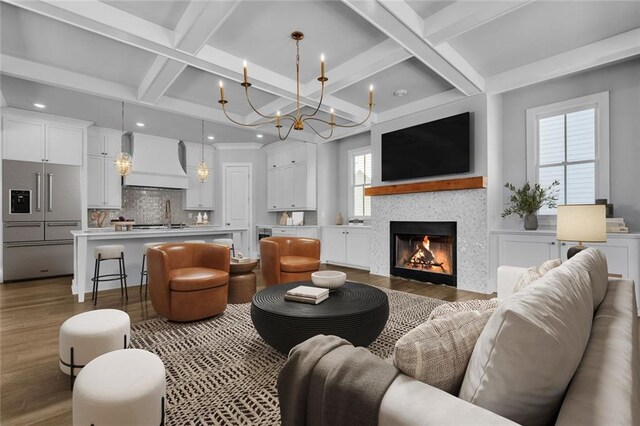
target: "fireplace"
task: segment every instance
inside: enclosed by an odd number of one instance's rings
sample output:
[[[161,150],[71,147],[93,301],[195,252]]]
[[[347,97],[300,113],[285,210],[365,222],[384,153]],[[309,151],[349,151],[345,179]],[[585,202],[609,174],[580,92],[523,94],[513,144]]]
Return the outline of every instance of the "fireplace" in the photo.
[[[456,242],[456,222],[390,222],[390,275],[413,279],[436,284],[457,285],[456,262],[457,253]]]

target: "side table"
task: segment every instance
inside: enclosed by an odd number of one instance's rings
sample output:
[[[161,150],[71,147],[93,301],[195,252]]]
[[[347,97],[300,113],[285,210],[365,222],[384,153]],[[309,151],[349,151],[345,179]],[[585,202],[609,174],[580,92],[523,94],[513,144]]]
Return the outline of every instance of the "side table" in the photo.
[[[248,262],[240,263],[231,263],[230,266],[228,296],[228,303],[233,304],[248,303],[252,301],[253,296],[256,292],[256,276],[253,270],[257,265],[258,261],[253,259]]]

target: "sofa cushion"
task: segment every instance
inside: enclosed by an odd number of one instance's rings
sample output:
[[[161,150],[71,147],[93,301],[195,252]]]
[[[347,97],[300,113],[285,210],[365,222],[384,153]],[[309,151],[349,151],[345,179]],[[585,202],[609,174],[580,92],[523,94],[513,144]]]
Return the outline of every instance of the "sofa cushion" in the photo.
[[[188,267],[186,268],[176,269],[171,271],[169,276],[170,282],[169,286],[172,291],[194,291],[227,285],[229,277],[227,272],[208,268],[196,267]]]
[[[496,309],[501,300],[497,298],[486,300],[476,299],[465,301],[441,304],[432,310],[428,318],[429,320],[440,317],[449,315],[457,312],[472,311],[483,311],[488,310],[492,311]]]
[[[606,257],[602,251],[596,248],[589,248],[578,253],[565,263],[567,268],[574,270],[585,270],[589,273],[590,282],[593,298],[593,307],[595,312],[600,304],[603,300],[607,291],[608,285],[608,269]]]
[[[461,311],[429,320],[419,325],[400,338],[395,345],[394,354],[394,365],[405,374],[452,394],[457,394],[462,383],[468,363],[477,339],[493,311],[488,309],[483,311]]]
[[[633,280],[611,279],[607,292],[595,315],[588,345],[564,399],[556,424],[561,426],[584,425],[640,425],[640,356],[638,344],[637,312]]]
[[[544,262],[541,265],[528,268],[526,272],[522,275],[516,284],[513,291],[515,293],[528,286],[535,282],[545,274],[554,268],[558,267],[561,263],[561,259],[552,259]]]
[[[462,399],[485,408],[523,425],[546,425],[553,421],[557,413],[569,383],[579,364],[590,335],[593,313],[593,305],[588,273],[583,270],[572,270],[563,264],[544,275],[536,284],[525,288],[504,300],[490,318],[479,338],[472,354],[459,395]]]
[[[314,271],[318,270],[320,264],[320,260],[315,258],[300,256],[281,256],[280,259],[280,267],[281,271],[293,273],[298,272],[303,272]]]

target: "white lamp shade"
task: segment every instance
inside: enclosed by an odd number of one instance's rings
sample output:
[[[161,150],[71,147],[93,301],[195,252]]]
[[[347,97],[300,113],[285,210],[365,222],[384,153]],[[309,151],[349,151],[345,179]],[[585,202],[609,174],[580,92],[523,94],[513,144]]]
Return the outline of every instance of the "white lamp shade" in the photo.
[[[607,242],[606,223],[606,205],[562,205],[557,207],[557,239],[561,241],[596,242]]]

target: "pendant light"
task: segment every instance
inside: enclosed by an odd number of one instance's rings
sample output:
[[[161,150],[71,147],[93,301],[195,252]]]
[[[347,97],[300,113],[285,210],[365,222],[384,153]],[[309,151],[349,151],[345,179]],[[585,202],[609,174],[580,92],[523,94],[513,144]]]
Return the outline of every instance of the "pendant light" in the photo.
[[[201,161],[198,167],[197,171],[197,175],[200,181],[204,183],[207,179],[209,175],[209,170],[207,165],[204,159],[204,120],[202,120],[201,146]]]
[[[130,154],[125,151],[124,148],[125,135],[124,128],[124,102],[122,102],[121,130],[122,131],[121,142],[121,152],[118,154],[114,163],[117,173],[122,176],[126,176],[130,174],[132,170],[132,160]]]

